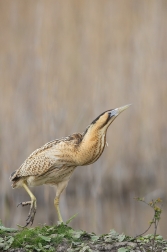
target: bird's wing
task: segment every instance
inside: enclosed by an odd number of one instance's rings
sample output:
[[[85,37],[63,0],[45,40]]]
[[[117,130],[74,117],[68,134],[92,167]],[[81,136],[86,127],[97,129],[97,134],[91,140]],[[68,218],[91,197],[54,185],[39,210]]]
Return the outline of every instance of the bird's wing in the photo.
[[[38,149],[33,152],[16,171],[11,174],[10,180],[12,181],[20,177],[33,176],[39,176],[45,173],[50,169],[60,169],[65,166],[64,165],[68,166],[72,166],[74,165],[73,160],[68,157],[68,159],[64,158],[65,152],[69,147],[79,143],[82,139],[82,135],[80,134],[74,134],[65,138],[54,140],[48,143],[47,143]]]

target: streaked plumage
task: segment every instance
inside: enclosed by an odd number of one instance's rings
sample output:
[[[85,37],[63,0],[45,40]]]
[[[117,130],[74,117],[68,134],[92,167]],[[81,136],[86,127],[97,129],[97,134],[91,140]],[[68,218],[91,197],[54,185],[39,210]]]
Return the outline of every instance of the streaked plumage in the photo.
[[[55,185],[57,188],[56,193],[56,197],[54,201],[55,206],[58,214],[59,221],[62,221],[62,219],[59,208],[59,199],[62,192],[66,187],[71,176],[76,167],[90,164],[95,162],[99,158],[103,151],[105,147],[106,143],[106,133],[109,126],[118,115],[124,110],[130,106],[128,105],[115,109],[106,111],[99,116],[89,125],[85,131],[81,135],[80,133],[71,135],[65,138],[58,139],[45,144],[45,145],[38,149],[33,152],[16,171],[12,173],[10,179],[12,182],[12,188],[23,187],[28,193],[31,199],[31,201],[19,203],[23,206],[30,205],[30,211],[26,223],[26,227],[30,222],[32,225],[36,211],[36,199],[28,187],[29,186],[36,186],[44,184]]]

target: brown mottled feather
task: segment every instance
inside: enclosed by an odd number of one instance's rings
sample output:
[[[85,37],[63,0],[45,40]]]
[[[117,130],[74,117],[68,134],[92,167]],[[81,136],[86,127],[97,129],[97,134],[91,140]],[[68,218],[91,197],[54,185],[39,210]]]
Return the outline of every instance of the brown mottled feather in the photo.
[[[33,176],[40,176],[45,173],[46,173],[51,169],[54,167],[54,169],[60,169],[63,165],[70,166],[75,165],[72,158],[68,153],[71,149],[72,147],[74,152],[75,150],[75,145],[78,145],[82,140],[82,134],[78,133],[79,134],[74,134],[69,136],[65,138],[58,139],[47,143],[38,149],[35,150],[24,162],[15,172],[11,174],[10,180],[13,181],[17,180],[22,177]],[[66,155],[63,153],[66,152]]]

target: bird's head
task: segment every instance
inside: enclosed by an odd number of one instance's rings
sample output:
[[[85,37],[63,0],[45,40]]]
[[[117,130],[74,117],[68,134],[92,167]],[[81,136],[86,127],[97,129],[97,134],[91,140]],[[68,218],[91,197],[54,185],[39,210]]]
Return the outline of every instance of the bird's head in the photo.
[[[114,121],[117,116],[131,105],[132,104],[130,104],[117,108],[109,110],[106,111],[101,114],[94,120],[92,122],[88,127],[85,132],[84,134],[88,133],[88,131],[95,131],[103,133],[101,134],[105,133],[110,124]]]

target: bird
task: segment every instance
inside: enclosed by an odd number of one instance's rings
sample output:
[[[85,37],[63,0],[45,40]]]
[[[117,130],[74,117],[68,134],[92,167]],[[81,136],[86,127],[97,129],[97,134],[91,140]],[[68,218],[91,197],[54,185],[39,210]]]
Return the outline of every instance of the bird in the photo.
[[[30,207],[29,213],[24,227],[27,227],[29,224],[32,225],[34,220],[37,208],[37,199],[28,187],[32,187],[47,184],[52,186],[56,186],[56,195],[54,201],[54,205],[56,209],[58,217],[59,223],[63,223],[63,219],[60,211],[59,204],[60,197],[62,193],[67,186],[72,174],[77,166],[82,166],[89,165],[97,161],[103,152],[106,145],[106,136],[107,130],[110,125],[116,118],[119,114],[128,108],[132,104],[129,104],[124,106],[113,109],[108,110],[100,114],[86,129],[83,133],[75,133],[66,137],[59,139],[54,140],[47,143],[41,147],[37,149],[25,160],[21,166],[10,175],[10,180],[12,184],[12,188],[16,188],[23,187],[30,197],[30,201],[22,202],[17,205],[25,206],[29,205]]]

